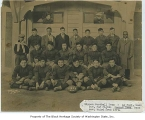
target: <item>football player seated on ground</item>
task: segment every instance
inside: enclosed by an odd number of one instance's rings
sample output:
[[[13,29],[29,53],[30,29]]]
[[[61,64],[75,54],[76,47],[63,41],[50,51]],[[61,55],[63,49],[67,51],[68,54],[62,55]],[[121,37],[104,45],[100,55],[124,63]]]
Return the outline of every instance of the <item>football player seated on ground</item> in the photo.
[[[75,58],[73,60],[72,66],[70,67],[70,71],[69,75],[70,73],[70,78],[73,82],[73,84],[77,87],[78,91],[79,89],[84,90],[87,88],[84,86],[84,79],[87,75],[87,70],[84,66],[80,64],[79,59]]]
[[[59,58],[58,61],[58,65],[55,66],[53,70],[52,75],[51,81],[54,89],[54,92],[58,91],[63,90],[69,86],[70,85],[72,85],[72,80],[69,80],[69,66],[68,66],[64,64],[64,60],[61,58]]]
[[[127,83],[124,79],[124,69],[121,67],[115,64],[115,60],[114,59],[110,59],[109,62],[108,66],[103,70],[103,72],[106,78],[107,84],[107,85],[112,87],[112,92],[118,91],[119,93],[120,91],[120,87],[122,84],[122,82],[125,86],[126,85],[130,87],[131,85]]]
[[[102,57],[103,63],[102,65],[104,68],[107,67],[108,63],[110,59],[114,59],[116,64],[117,62],[117,53],[112,50],[112,43],[111,42],[107,42],[106,45],[106,51],[105,49],[102,53]]]
[[[26,88],[27,89],[30,83],[31,79],[33,76],[33,68],[29,65],[27,63],[27,58],[23,57],[25,58],[21,58],[20,61],[20,65],[16,66],[14,69],[12,76],[12,80],[10,84],[10,87],[13,88]],[[23,87],[24,86],[26,87]]]
[[[88,52],[88,63],[89,63],[88,67],[89,69],[92,65],[93,67],[93,60],[96,59],[98,60],[101,65],[102,63],[102,58],[101,54],[98,50],[98,48],[96,44],[94,43],[93,42],[91,49],[92,47],[91,51]]]
[[[44,52],[43,50],[42,56],[44,56],[47,61],[46,64],[51,66],[53,69],[56,64],[58,57],[59,59],[59,54],[57,50],[55,49],[54,48],[53,42],[49,41],[48,40],[47,48]]]
[[[29,90],[34,90],[32,89],[40,90],[44,89],[49,90],[51,86],[51,76],[52,70],[51,66],[47,65],[46,64],[46,60],[43,56],[42,58],[41,56],[40,61],[38,66],[35,66],[34,71],[34,75],[32,79],[31,80],[31,85],[29,85]]]
[[[94,58],[92,65],[93,66],[89,68],[88,73],[89,77],[85,78],[84,81],[87,85],[87,89],[89,90],[93,90],[94,89],[100,91],[102,87],[104,87],[106,84],[106,79],[104,77],[103,71],[103,67],[100,66],[99,60],[95,59]]]
[[[62,44],[62,48],[59,52],[59,58],[60,56],[63,60],[64,58],[64,64],[69,65],[71,61],[71,52],[69,48],[68,48],[66,43],[64,41]]]

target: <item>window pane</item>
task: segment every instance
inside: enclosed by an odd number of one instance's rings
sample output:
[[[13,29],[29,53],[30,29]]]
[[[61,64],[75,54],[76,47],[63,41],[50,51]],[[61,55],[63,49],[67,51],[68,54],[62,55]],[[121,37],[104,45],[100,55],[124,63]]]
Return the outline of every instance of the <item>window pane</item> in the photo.
[[[84,22],[87,23],[93,23],[94,19],[94,14],[92,13],[85,13],[84,16]]]
[[[54,23],[62,23],[63,21],[63,17],[62,13],[54,13],[53,15]]]

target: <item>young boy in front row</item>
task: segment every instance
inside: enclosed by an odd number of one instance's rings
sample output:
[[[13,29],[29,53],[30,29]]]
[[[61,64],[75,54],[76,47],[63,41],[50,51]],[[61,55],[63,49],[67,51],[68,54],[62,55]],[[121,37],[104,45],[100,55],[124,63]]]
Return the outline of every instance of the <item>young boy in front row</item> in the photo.
[[[20,65],[16,66],[13,72],[12,77],[12,82],[10,83],[10,87],[13,88],[23,88],[23,85],[28,87],[29,85],[30,83],[31,85],[30,81],[33,76],[33,68],[29,65],[27,63],[27,58],[24,57],[20,59]]]
[[[124,75],[124,71],[123,68],[115,64],[115,60],[114,59],[110,59],[109,61],[109,65],[105,68],[103,72],[104,74],[107,78],[106,81],[107,79],[107,84],[114,87],[112,87],[112,92],[118,91],[119,92],[120,91],[120,87],[118,87],[122,84],[123,80],[122,79]]]
[[[101,88],[106,85],[106,79],[104,77],[103,71],[103,67],[100,66],[100,64],[99,60],[95,59],[94,58],[92,65],[93,66],[89,68],[88,73],[89,77],[84,79],[84,81],[86,85],[88,90],[96,89],[96,90],[100,91]]]
[[[58,61],[58,65],[55,66],[53,70],[52,75],[51,81],[54,88],[54,92],[62,90],[66,88],[70,85],[72,85],[72,81],[70,80],[69,79],[69,66],[68,66],[64,64],[64,60],[61,58],[59,58]]]
[[[42,58],[41,56],[39,66],[35,66],[34,71],[34,76],[32,80],[31,79],[31,83],[33,83],[33,86],[36,86],[36,90],[40,89],[44,89],[49,90],[51,86],[51,77],[50,79],[52,71],[52,70],[51,66],[47,65],[46,64],[46,60],[43,56]],[[32,90],[30,86],[29,90]]]

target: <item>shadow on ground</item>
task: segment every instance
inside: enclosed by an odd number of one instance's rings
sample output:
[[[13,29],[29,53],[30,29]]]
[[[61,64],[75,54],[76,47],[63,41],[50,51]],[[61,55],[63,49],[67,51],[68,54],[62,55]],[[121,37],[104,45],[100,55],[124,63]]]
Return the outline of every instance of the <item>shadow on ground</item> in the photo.
[[[131,82],[133,86],[131,87],[122,87],[121,92],[117,92],[113,93],[112,92],[109,87],[104,89],[100,92],[98,92],[94,90],[84,91],[79,91],[76,93],[69,93],[66,91],[53,92],[52,90],[48,91],[43,90],[41,91],[29,91],[21,89],[17,89],[19,92],[12,94],[11,94],[7,91],[11,90],[9,87],[10,74],[6,73],[2,73],[1,87],[2,91],[1,98],[1,110],[4,111],[81,111],[79,104],[84,100],[141,100],[142,98],[142,83],[141,76],[134,76],[130,82]]]

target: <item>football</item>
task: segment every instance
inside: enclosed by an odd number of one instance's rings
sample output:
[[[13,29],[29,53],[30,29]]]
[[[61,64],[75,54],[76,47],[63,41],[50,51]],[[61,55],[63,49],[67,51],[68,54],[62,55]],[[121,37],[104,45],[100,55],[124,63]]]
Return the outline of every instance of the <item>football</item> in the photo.
[[[76,93],[78,91],[77,87],[72,85],[73,86],[69,86],[67,89],[68,92],[72,93]]]

